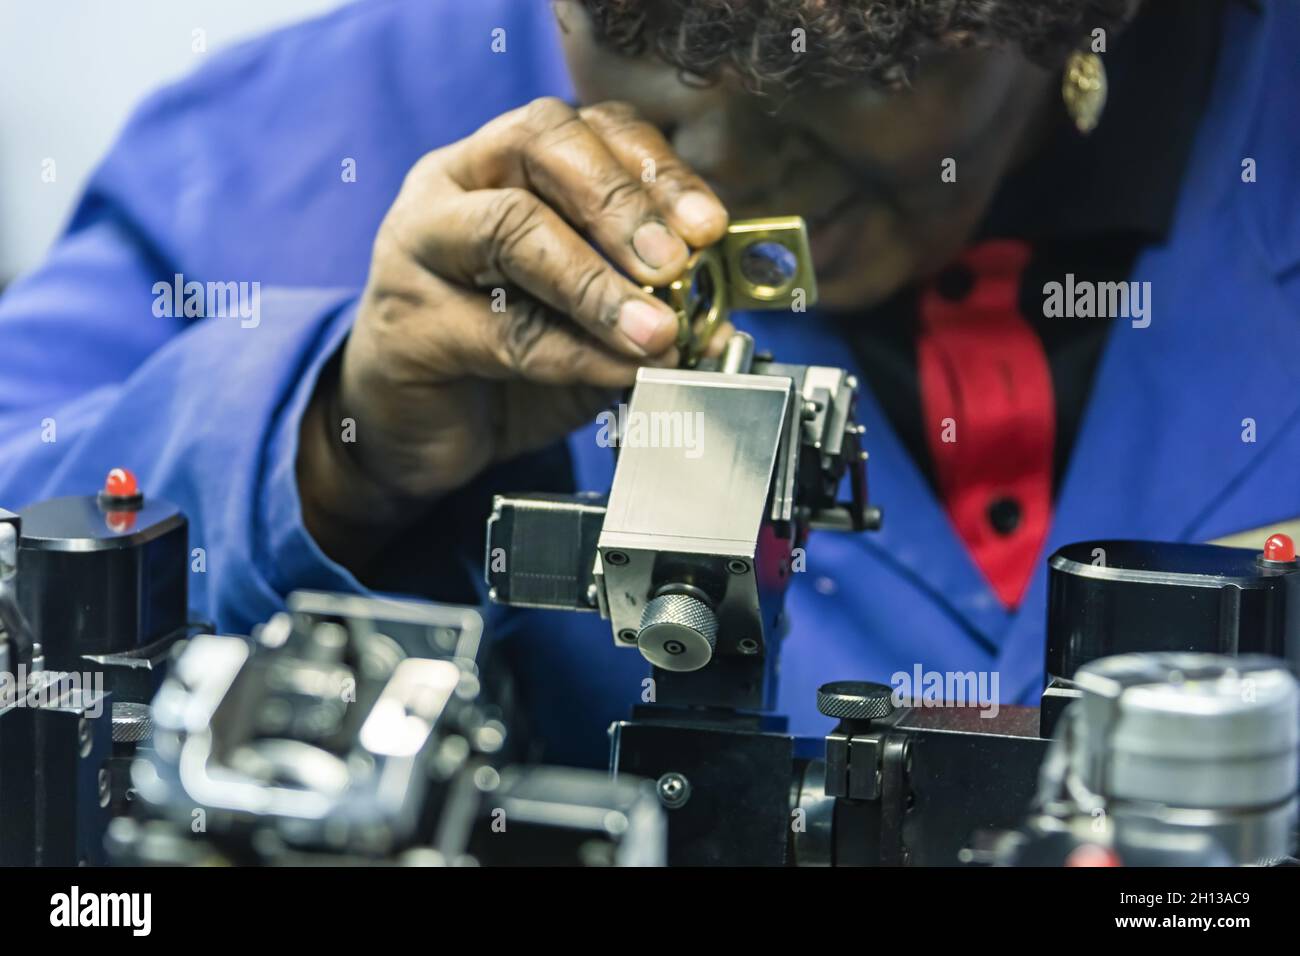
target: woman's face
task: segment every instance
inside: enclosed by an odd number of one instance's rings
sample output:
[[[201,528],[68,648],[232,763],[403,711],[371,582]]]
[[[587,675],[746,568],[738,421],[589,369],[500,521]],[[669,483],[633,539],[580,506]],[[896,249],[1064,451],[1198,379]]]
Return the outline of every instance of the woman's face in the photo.
[[[960,250],[983,215],[1002,176],[1023,152],[1053,84],[1048,73],[1011,50],[938,51],[920,63],[912,88],[899,92],[848,86],[827,90],[802,89],[792,96],[757,97],[727,77],[706,89],[683,83],[676,68],[649,56],[632,59],[598,45],[582,6],[569,0],[555,4],[572,79],[583,104],[622,99],[668,133],[680,156],[713,186],[734,217],[799,214],[808,222],[822,305],[838,309],[858,308],[878,302],[912,278],[938,270]],[[956,161],[951,173],[944,176],[945,160]]]

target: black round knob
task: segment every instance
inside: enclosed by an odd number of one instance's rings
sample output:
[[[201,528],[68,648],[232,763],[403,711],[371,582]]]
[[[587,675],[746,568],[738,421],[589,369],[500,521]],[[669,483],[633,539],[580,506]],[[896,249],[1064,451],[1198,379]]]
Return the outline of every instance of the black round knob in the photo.
[[[894,711],[893,690],[889,685],[871,682],[851,681],[838,681],[822,685],[817,691],[817,705],[819,712],[826,716],[841,719],[868,720],[886,717]]]

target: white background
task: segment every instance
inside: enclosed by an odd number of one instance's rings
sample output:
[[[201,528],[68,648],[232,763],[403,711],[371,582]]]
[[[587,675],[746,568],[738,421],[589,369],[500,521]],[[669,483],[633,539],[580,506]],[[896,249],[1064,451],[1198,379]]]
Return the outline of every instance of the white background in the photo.
[[[234,43],[267,30],[335,8],[348,0],[0,0],[0,285],[39,264],[65,222],[87,179],[133,108],[152,89],[195,68],[206,58]],[[47,158],[55,159],[56,182],[42,182],[42,163]],[[193,30],[205,29],[207,53],[193,52]]]

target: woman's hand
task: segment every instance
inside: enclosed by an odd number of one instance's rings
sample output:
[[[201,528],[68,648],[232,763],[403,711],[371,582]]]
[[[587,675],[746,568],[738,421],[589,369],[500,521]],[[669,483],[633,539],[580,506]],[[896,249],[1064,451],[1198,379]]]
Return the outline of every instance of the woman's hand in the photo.
[[[623,104],[610,103],[577,110],[556,99],[542,99],[497,118],[464,140],[427,154],[412,168],[376,236],[369,278],[336,375],[324,376],[302,427],[298,473],[307,527],[331,556],[358,571],[391,534],[443,494],[466,484],[488,465],[546,446],[592,418],[618,390],[631,384],[639,365],[676,365],[676,316],[641,286],[661,286],[680,275],[692,248],[713,244],[725,234],[728,214],[709,188],[677,158],[663,135]],[[354,421],[354,441],[342,441],[344,419]]]

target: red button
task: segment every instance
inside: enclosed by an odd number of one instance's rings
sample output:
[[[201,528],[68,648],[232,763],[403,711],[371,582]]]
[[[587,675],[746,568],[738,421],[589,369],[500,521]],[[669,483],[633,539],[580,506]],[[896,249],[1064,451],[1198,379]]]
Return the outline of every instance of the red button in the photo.
[[[138,482],[135,476],[131,471],[121,468],[114,468],[108,474],[104,488],[104,494],[109,497],[133,497],[139,494]]]
[[[1296,557],[1295,544],[1289,535],[1277,533],[1270,536],[1264,545],[1263,554],[1264,559],[1269,561],[1286,562],[1294,561]]]

